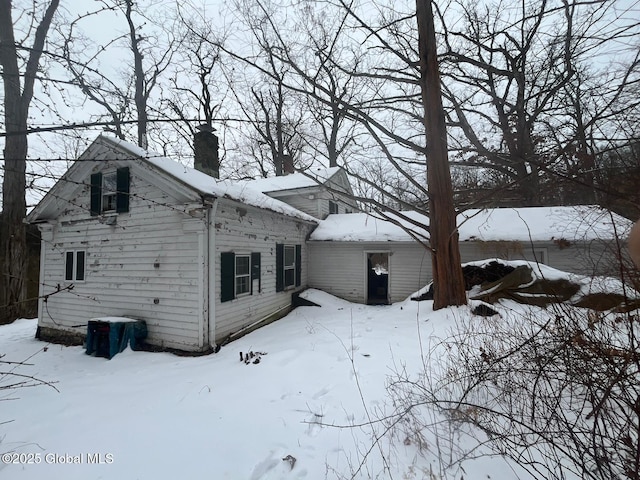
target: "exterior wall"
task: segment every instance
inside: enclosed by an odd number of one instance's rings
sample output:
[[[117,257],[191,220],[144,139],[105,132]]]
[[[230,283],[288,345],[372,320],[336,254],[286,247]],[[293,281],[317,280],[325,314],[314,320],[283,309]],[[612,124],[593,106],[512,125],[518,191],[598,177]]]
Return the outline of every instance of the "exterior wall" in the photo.
[[[346,174],[341,172],[323,185],[312,186],[295,190],[288,190],[269,192],[267,194],[284,202],[316,218],[322,219],[326,218],[329,213],[329,200],[338,203],[338,213],[342,214],[358,211],[357,207],[350,194],[352,192]]]
[[[96,163],[91,172],[130,165],[130,207],[127,213],[91,216],[89,178],[73,192],[71,203],[59,199],[61,211],[53,226],[43,226],[41,295],[50,295],[46,301],[40,301],[39,326],[84,334],[88,319],[104,316],[125,316],[145,320],[149,331],[148,342],[163,347],[194,351],[208,349],[208,341],[204,337],[204,318],[207,314],[204,302],[205,272],[206,220],[194,199],[167,193],[156,186],[162,179],[144,164],[131,162],[102,161]],[[70,250],[86,250],[86,281],[65,282],[65,252]],[[71,285],[72,291],[63,291]],[[56,294],[59,286],[64,290]]]
[[[351,213],[357,211],[349,197],[338,194],[325,191],[319,195],[318,206],[318,213],[317,218],[325,219],[329,214],[329,201],[332,201],[338,204],[338,214]]]
[[[312,241],[308,243],[309,253],[309,287],[316,288],[350,301],[361,303],[366,302],[366,252],[389,252],[389,294],[391,303],[401,301],[428,283],[432,277],[430,254],[427,250],[416,242],[381,242],[377,243],[363,242],[332,242]]]
[[[353,302],[362,303],[366,301],[366,252],[389,252],[389,286],[391,301],[397,303],[432,281],[432,274],[430,252],[416,242],[386,242],[388,243],[311,241],[308,245],[309,251],[309,287],[317,288],[334,295]],[[615,274],[618,267],[615,258],[615,250],[610,243],[594,241],[587,244],[570,244],[550,242],[537,242],[533,245],[526,246],[519,242],[464,242],[460,244],[461,259],[463,263],[492,258],[499,258],[511,260],[522,259],[537,261],[558,269],[570,272],[588,275],[599,274]]]
[[[267,194],[282,201],[303,212],[316,218],[320,218],[320,206],[317,192],[308,192],[292,193],[281,195],[276,192],[275,194],[269,193]]]
[[[561,240],[557,242],[540,242],[528,243],[515,241],[469,242],[464,242],[460,244],[461,259],[463,263],[471,261],[489,258],[499,258],[507,260],[520,260],[537,261],[557,269],[568,272],[586,275],[619,275],[619,263],[616,259],[616,247],[614,243],[609,241],[595,240],[585,243],[569,242]]]
[[[215,340],[219,342],[230,335],[291,305],[292,293],[306,288],[308,284],[308,272],[306,239],[316,225],[275,213],[255,208],[225,199],[221,199],[216,210],[214,227],[215,231]],[[260,253],[261,258],[260,281],[260,289],[257,280],[253,280],[253,294],[246,294],[229,301],[221,302],[221,252],[232,252],[240,254]],[[302,246],[302,258],[300,286],[280,292],[276,292],[276,243]]]
[[[316,218],[323,219],[329,214],[329,201],[335,201],[338,205],[339,213],[347,213],[347,209],[352,212],[356,210],[348,196],[345,196],[324,191],[320,191],[314,188],[312,191],[302,191],[294,193],[280,194],[277,192],[274,194],[268,194],[290,205],[295,208],[308,214]]]

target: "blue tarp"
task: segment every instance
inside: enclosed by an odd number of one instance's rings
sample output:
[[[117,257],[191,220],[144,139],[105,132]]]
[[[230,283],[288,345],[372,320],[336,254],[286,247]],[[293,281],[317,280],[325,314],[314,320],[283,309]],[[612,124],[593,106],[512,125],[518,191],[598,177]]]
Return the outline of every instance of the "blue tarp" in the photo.
[[[132,350],[136,350],[139,344],[147,335],[147,329],[146,324],[143,320],[133,321],[110,321],[90,320],[87,327],[86,348],[86,353],[110,359],[115,355],[130,346]]]

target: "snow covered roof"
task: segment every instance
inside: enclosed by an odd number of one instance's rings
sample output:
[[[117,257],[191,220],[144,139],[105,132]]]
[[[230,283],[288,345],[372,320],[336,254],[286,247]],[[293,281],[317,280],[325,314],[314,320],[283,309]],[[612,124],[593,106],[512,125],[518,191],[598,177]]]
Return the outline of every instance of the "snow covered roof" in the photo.
[[[331,214],[325,220],[319,221],[319,225],[310,236],[310,240],[327,241],[342,241],[346,242],[357,241],[411,241],[415,240],[403,228],[391,222],[376,217],[368,213],[352,213],[348,214]],[[398,222],[407,228],[411,228],[420,237],[424,239],[428,238],[428,233],[425,229],[416,227],[409,222],[398,218]],[[428,218],[417,212],[409,211],[401,214],[428,226]]]
[[[620,216],[595,206],[572,206],[568,207],[543,207],[479,209],[468,210],[458,215],[457,222],[459,229],[460,241],[550,241],[561,238],[572,241],[578,240],[611,239],[624,236],[630,230],[631,222]],[[355,214],[334,214],[321,221],[310,237],[312,241],[410,241],[414,239],[399,226],[366,213]],[[416,212],[401,212],[405,216],[427,225],[430,221],[427,217]],[[404,220],[400,220],[401,224],[411,227],[414,232],[421,237],[428,238],[428,233]]]
[[[242,182],[245,185],[255,190],[265,193],[317,186],[319,183],[323,184],[341,170],[340,167],[331,167],[329,168],[320,168],[307,170],[305,173],[298,172],[287,175],[274,177],[264,178]]]
[[[100,138],[107,141],[145,161],[198,192],[205,195],[211,195],[215,197],[232,199],[253,206],[309,221],[318,222],[315,218],[281,201],[268,196],[250,186],[236,182],[218,180],[193,168],[185,166],[159,154],[147,151],[131,143],[111,137],[101,136]]]
[[[519,241],[548,241],[559,239],[587,241],[598,239],[612,239],[626,234],[630,228],[631,222],[623,217],[597,206],[560,206],[553,207],[502,208],[477,210],[468,210],[459,215],[457,221],[461,241],[479,240],[484,241],[514,240]]]

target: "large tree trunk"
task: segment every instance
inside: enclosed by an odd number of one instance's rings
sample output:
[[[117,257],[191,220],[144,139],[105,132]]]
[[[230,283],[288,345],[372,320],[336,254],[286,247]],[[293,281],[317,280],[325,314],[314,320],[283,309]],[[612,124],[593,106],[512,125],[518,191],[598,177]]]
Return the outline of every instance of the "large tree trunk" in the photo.
[[[0,229],[0,242],[3,259],[2,281],[5,291],[5,299],[6,305],[0,307],[0,323],[8,323],[23,315],[26,297],[26,288],[25,279],[27,268],[26,228],[23,222],[26,214],[25,185],[25,175],[27,146],[26,135],[6,136],[5,142],[4,159],[3,206],[2,225]],[[5,111],[8,111],[8,103],[18,104],[19,97],[12,97],[8,92],[12,88],[5,88]],[[26,130],[26,121],[17,121],[11,127]]]
[[[424,120],[426,131],[427,180],[429,195],[430,227],[430,241],[432,252],[434,291],[434,309],[455,305],[465,305],[467,300],[461,265],[452,185],[448,160],[448,152],[444,110],[442,104],[440,81],[436,51],[435,30],[431,0],[416,0],[416,8],[419,41],[420,71],[420,81],[423,105],[425,113]]]
[[[0,0],[0,64],[3,68],[4,108],[4,119],[6,131],[4,155],[3,204],[3,220],[0,226],[0,253],[3,257],[2,283],[0,288],[4,288],[6,305],[0,307],[0,323],[10,322],[23,315],[26,308],[26,284],[27,258],[26,231],[24,221],[26,214],[26,203],[25,192],[26,188],[27,128],[27,114],[33,95],[34,84],[46,37],[54,14],[59,4],[59,0],[52,0],[36,30],[33,47],[30,51],[24,74],[24,85],[21,90],[17,48],[13,30],[11,0]]]

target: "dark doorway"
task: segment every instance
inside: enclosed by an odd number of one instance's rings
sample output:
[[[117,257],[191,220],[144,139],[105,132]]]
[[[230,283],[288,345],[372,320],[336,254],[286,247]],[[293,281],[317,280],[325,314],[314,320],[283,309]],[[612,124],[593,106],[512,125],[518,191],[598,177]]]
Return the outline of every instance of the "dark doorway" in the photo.
[[[389,304],[389,254],[386,252],[376,252],[374,253],[367,253],[367,304],[378,305]]]

